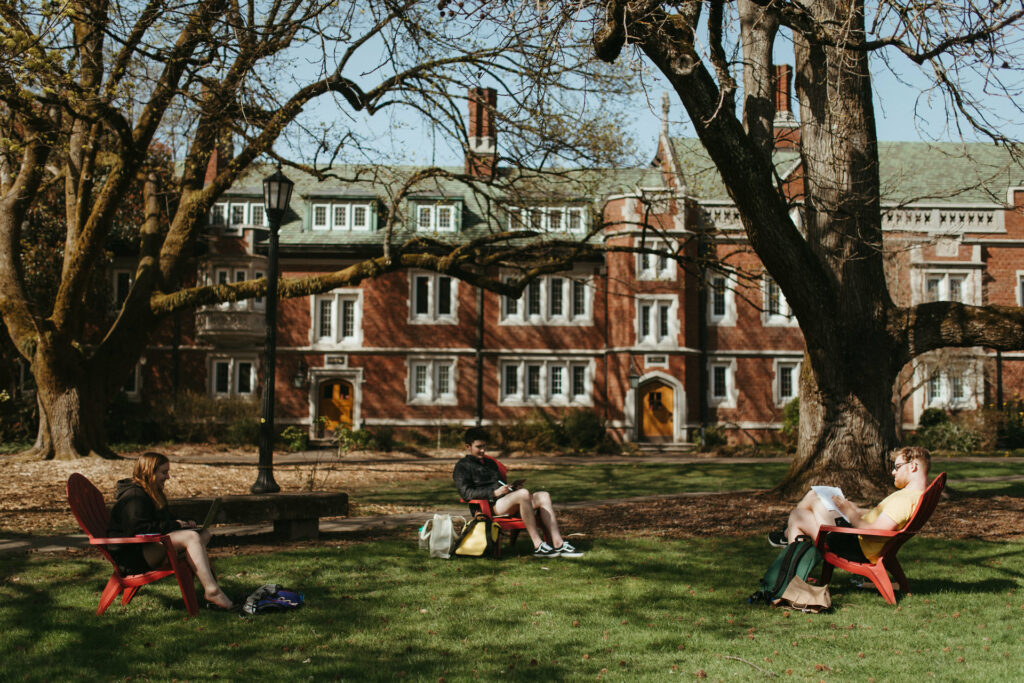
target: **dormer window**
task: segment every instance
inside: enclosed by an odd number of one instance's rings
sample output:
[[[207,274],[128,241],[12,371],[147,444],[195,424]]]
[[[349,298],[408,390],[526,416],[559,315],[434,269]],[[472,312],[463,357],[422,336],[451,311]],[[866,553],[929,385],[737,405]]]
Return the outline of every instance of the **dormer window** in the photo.
[[[240,201],[220,202],[211,207],[209,218],[209,225],[222,228],[225,234],[240,235],[243,228],[266,227],[264,207],[262,201]]]
[[[581,233],[585,232],[586,226],[584,207],[580,206],[542,206],[538,207],[508,207],[509,230],[531,230],[545,232],[558,232]]]
[[[373,230],[375,217],[372,203],[365,201],[337,201],[335,202],[313,203],[311,210],[311,228],[316,231],[338,231],[367,232]]]
[[[416,232],[434,232],[453,233],[458,231],[461,211],[461,203],[449,201],[425,201],[413,203],[413,218]]]

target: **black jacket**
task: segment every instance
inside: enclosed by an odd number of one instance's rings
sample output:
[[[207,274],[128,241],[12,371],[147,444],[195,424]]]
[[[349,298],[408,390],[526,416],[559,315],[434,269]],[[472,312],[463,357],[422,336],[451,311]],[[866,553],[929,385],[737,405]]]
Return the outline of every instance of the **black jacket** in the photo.
[[[453,472],[453,479],[463,500],[479,499],[494,500],[494,491],[501,486],[499,482],[500,473],[497,465],[493,460],[486,458],[481,461],[470,455],[466,456],[456,463]]]
[[[165,534],[183,527],[172,517],[167,507],[160,510],[143,488],[129,479],[123,479],[117,482],[117,494],[116,501],[112,509],[107,531],[109,537],[125,537],[143,534],[156,533]]]

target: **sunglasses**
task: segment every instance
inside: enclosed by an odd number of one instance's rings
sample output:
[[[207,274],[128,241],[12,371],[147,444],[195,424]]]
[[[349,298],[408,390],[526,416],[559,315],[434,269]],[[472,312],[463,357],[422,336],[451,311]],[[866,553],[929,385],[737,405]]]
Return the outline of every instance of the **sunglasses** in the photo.
[[[911,461],[905,461],[903,462],[894,464],[894,466],[892,470],[893,475],[894,474],[899,471],[899,470],[902,466],[910,464]]]

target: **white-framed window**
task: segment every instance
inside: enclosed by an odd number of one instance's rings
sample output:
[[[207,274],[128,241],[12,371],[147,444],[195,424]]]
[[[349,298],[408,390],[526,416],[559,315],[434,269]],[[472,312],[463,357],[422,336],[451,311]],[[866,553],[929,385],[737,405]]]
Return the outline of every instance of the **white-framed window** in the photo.
[[[796,325],[796,320],[783,293],[777,283],[766,273],[763,278],[763,310],[762,314],[763,324],[767,326],[784,325]]]
[[[457,405],[456,390],[456,359],[449,357],[442,358],[420,357],[411,357],[408,361],[408,404]]]
[[[136,401],[140,400],[141,384],[141,378],[142,362],[137,362],[131,369],[128,377],[122,386],[122,390],[126,398],[131,401]]]
[[[730,361],[714,361],[709,363],[708,370],[709,374],[708,381],[708,396],[709,404],[720,407],[736,407],[735,359]]]
[[[511,325],[584,325],[592,323],[593,288],[586,277],[566,274],[542,276],[530,282],[519,299],[503,297],[500,314],[500,323]]]
[[[362,290],[350,289],[340,289],[311,297],[313,328],[313,341],[314,345],[354,347],[362,344]]]
[[[29,362],[22,358],[17,358],[16,361],[18,375],[16,389],[19,394],[23,396],[30,396],[35,394],[36,388],[35,380]]]
[[[114,310],[119,310],[128,296],[131,287],[134,279],[134,272],[126,269],[116,269],[112,271],[112,302]]]
[[[668,256],[675,251],[675,247],[669,242],[657,239],[649,239],[643,242],[644,248],[654,249],[663,252],[658,254],[644,253],[636,253],[636,265],[637,279],[642,280],[674,280],[676,273],[676,261]],[[640,248],[641,240],[637,237],[635,247]]]
[[[800,361],[787,361],[779,360],[775,362],[775,371],[774,394],[776,405],[784,405],[799,395],[799,383]]]
[[[210,359],[209,371],[210,375],[210,394],[215,398],[250,398],[255,395],[256,383],[256,363],[254,357],[236,357],[218,356]]]
[[[638,345],[657,346],[676,346],[680,329],[677,307],[677,296],[637,296],[636,301],[637,320],[636,325],[636,336]]]
[[[925,407],[940,407],[963,408],[972,407],[976,400],[972,383],[973,373],[967,368],[948,367],[944,369],[934,368],[929,368],[929,374],[925,386]]]
[[[709,323],[722,326],[731,326],[736,324],[736,311],[734,286],[732,280],[723,274],[711,274],[708,278],[708,295],[707,314]]]
[[[517,358],[504,360],[499,363],[500,401],[501,405],[567,405],[588,406],[593,405],[592,395],[593,387],[593,367],[591,361],[560,358]]]
[[[454,203],[425,203],[415,205],[415,228],[417,232],[456,232],[458,225],[458,205]]]
[[[457,280],[447,275],[412,270],[409,274],[410,284],[410,322],[432,324],[438,323],[453,324],[457,323]]]
[[[966,273],[932,272],[926,272],[924,276],[924,302],[928,303],[932,302],[945,301],[968,303],[967,288],[968,279]]]
[[[262,270],[254,269],[244,265],[223,265],[216,266],[205,274],[204,278],[207,283],[219,285],[239,283],[264,278],[265,274]],[[201,307],[205,309],[214,307],[224,310],[251,311],[265,311],[265,299],[261,296],[248,299],[222,302],[210,307]]]
[[[587,231],[585,208],[581,206],[542,206],[538,207],[508,207],[509,230],[521,230],[526,229],[547,232],[583,233]]]
[[[1024,271],[1017,271],[1017,284],[1016,288],[1017,306],[1024,306]]]
[[[219,227],[224,229],[225,233],[232,234],[241,234],[242,229],[248,227],[266,227],[266,219],[263,201],[256,202],[250,201],[229,201],[214,204],[210,212],[209,221],[210,225]]]
[[[325,202],[312,204],[310,219],[312,229],[316,231],[337,231],[366,232],[373,229],[373,204],[365,201],[357,202],[348,202]]]

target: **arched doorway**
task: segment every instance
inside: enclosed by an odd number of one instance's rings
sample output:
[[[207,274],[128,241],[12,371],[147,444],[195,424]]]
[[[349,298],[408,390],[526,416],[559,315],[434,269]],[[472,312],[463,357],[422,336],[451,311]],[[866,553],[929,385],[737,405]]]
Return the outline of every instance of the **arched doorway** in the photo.
[[[354,393],[353,384],[346,380],[330,380],[322,382],[319,386],[318,417],[323,419],[323,429],[325,433],[336,433],[343,427],[351,429],[353,424],[353,415]]]
[[[663,381],[655,379],[644,384],[639,387],[640,408],[640,440],[653,442],[674,440],[674,409],[675,391],[670,385]]]

